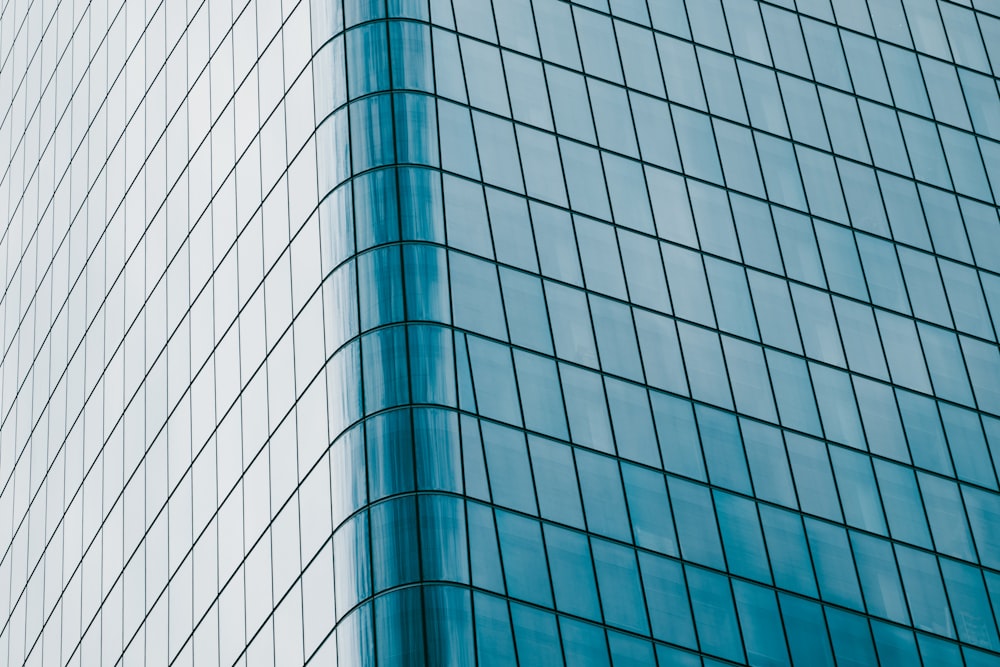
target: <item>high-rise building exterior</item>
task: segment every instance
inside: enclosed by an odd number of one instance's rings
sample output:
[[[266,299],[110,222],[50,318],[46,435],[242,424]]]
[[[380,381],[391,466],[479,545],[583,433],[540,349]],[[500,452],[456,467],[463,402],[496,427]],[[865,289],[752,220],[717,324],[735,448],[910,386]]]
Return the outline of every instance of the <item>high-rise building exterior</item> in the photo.
[[[0,662],[11,664],[454,666],[1000,665],[1000,217],[1000,7],[985,0],[166,0],[6,0],[0,8],[0,274],[0,609]]]

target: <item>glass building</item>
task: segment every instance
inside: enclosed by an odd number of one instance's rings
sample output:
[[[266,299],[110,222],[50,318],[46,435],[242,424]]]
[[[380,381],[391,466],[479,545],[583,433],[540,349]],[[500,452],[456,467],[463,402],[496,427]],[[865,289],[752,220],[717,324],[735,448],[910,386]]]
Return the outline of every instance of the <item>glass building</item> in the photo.
[[[0,322],[0,610],[0,663],[38,665],[262,665],[583,667],[1000,665],[1000,217],[1000,6],[989,0],[99,0],[0,0]]]

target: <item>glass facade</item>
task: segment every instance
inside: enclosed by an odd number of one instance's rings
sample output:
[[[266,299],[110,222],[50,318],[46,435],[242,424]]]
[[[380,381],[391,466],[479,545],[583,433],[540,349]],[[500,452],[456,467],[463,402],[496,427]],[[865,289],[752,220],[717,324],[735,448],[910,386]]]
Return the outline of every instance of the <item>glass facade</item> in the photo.
[[[12,664],[455,666],[1000,665],[1000,217],[1000,9],[988,0],[229,0],[159,2],[6,0],[0,13],[0,119],[3,284],[0,407],[0,589],[0,660]]]
[[[305,635],[333,627],[313,598],[315,574],[299,577],[331,532],[328,469],[311,469],[328,444],[318,202],[310,3],[291,1],[5,0],[0,6],[0,203],[4,211],[0,251],[2,340],[0,421],[0,665],[302,664]]]

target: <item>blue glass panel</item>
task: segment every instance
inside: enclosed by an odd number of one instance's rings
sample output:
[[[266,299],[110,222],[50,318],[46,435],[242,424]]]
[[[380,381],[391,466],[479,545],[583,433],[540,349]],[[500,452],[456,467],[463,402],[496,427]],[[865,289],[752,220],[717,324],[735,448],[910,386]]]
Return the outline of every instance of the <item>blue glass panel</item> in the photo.
[[[769,589],[738,581],[734,583],[734,593],[744,640],[747,648],[747,657],[750,664],[766,666],[775,666],[788,664],[789,659],[781,625],[777,600],[773,591]]]
[[[743,663],[744,657],[735,610],[728,582],[725,577],[699,568],[685,567],[689,588],[692,594],[692,606],[702,650],[710,654]]]
[[[427,26],[412,22],[391,21],[389,25],[389,36],[391,53],[392,83],[394,88],[405,88],[433,92],[433,76],[430,43],[430,32]]]
[[[414,582],[420,579],[420,565],[417,533],[416,528],[416,505],[415,498],[411,496],[391,500],[374,505],[370,511],[372,574],[373,587],[375,592],[400,585]],[[378,606],[376,606],[377,623],[380,616]],[[401,646],[399,650],[404,653],[410,650]],[[401,642],[409,644],[404,638]]]
[[[470,113],[467,108],[441,101],[438,106],[440,133],[440,160],[443,169],[473,178],[478,178],[480,174]],[[445,178],[446,208],[451,209],[447,204],[449,179]]]
[[[458,498],[436,495],[419,497],[420,547],[422,552],[421,559],[423,581],[445,580],[465,583],[469,583],[468,558],[468,549],[465,530],[465,506]]]
[[[589,299],[593,325],[601,363],[601,367],[604,372],[623,377],[637,382],[643,379],[642,368],[630,308],[618,302],[592,295]]]
[[[655,661],[653,652],[654,648],[650,642],[616,632],[608,632],[608,638],[614,667],[642,667],[651,664]]]
[[[730,25],[739,26],[739,30],[733,30],[730,35],[733,43],[733,50],[736,55],[770,65],[771,59],[761,15],[754,6],[732,0],[722,0],[727,20]]]
[[[686,560],[707,565],[722,570],[724,566],[721,545],[715,523],[711,494],[706,487],[678,479],[671,478],[668,482],[682,556]]]
[[[607,643],[602,628],[565,617],[558,617],[561,634],[563,653],[568,664],[584,667],[610,667]]]
[[[773,422],[777,422],[777,415],[769,381],[763,350],[758,346],[728,337],[722,337],[723,346],[737,410],[746,414]]]
[[[755,502],[731,494],[715,491],[713,494],[729,571],[736,575],[771,584],[771,578],[763,537],[760,530]]]
[[[547,59],[565,66],[580,70],[579,50],[576,37],[574,33],[572,17],[569,6],[564,3],[550,1],[534,2],[539,40],[541,44],[543,56]]]
[[[838,666],[849,667],[862,667],[876,663],[875,651],[869,626],[864,617],[828,607],[826,611],[828,625]]]
[[[567,205],[565,184],[560,166],[557,144],[554,136],[519,125],[515,128],[527,192],[529,196],[539,198],[563,206]]]
[[[820,148],[829,150],[830,146],[825,127],[815,85],[780,73],[778,78],[791,129],[792,139]],[[817,156],[811,152],[799,153],[801,161],[803,155],[811,155],[814,162]]]
[[[606,377],[605,384],[609,408],[616,441],[618,455],[624,458],[657,467],[661,465],[647,391],[642,387]]]
[[[838,32],[833,26],[803,17],[802,22],[802,27],[817,82],[824,83],[846,91],[852,90],[847,66]],[[816,15],[829,14],[829,7],[824,0],[820,0],[816,3],[823,9],[816,12],[810,12]]]
[[[952,664],[961,664],[962,660],[959,646],[934,637],[918,634],[917,636],[922,658],[925,664],[939,664],[943,665]]]
[[[659,392],[651,392],[651,402],[665,470],[706,482],[705,466],[691,403]]]
[[[533,514],[537,513],[525,440],[523,433],[517,430],[489,423],[482,422],[483,442],[493,499],[496,504]]]
[[[742,124],[748,123],[746,108],[744,104],[734,59],[704,48],[696,47],[696,52],[702,74],[710,112],[714,115],[724,117]]]
[[[787,122],[781,100],[775,74],[772,70],[754,65],[744,61],[737,61],[738,69],[740,78],[743,84],[744,95],[749,112],[750,125],[770,133],[788,137],[789,133]]]
[[[498,261],[537,273],[538,265],[531,233],[531,228],[527,202],[523,199],[489,187],[486,191],[491,227],[494,231],[493,239]]]
[[[833,667],[834,663],[832,649],[830,645],[823,615],[823,609],[819,604],[780,593],[779,598],[793,664],[814,665],[818,667]]]
[[[475,586],[500,593],[504,593],[504,582],[493,512],[489,507],[475,503],[469,503],[467,507],[471,582]]]
[[[591,543],[605,622],[609,625],[645,635],[649,633],[649,627],[646,615],[635,552],[625,547],[602,540],[592,539]]]
[[[845,517],[848,524],[870,532],[886,535],[887,530],[870,458],[859,453],[834,446],[830,451],[831,459]]]
[[[789,278],[809,283],[822,288],[827,286],[812,223],[808,217],[783,209],[772,207],[775,225],[787,274]]]
[[[459,439],[459,428],[457,416],[454,412],[438,409],[414,409],[412,413],[413,419],[414,445],[418,488],[462,492],[462,451]]]
[[[433,665],[450,664],[468,664],[474,660],[473,645],[471,601],[469,592],[455,587],[429,586],[424,589],[424,613],[428,663]]]
[[[751,269],[747,274],[763,342],[793,352],[802,353],[795,317],[787,285],[772,276]]]
[[[766,353],[766,358],[771,374],[777,407],[782,425],[816,435],[821,433],[819,415],[806,364],[802,359],[768,349]]]
[[[881,540],[860,533],[850,532],[851,541],[867,609],[870,614],[908,625],[910,620],[895,560],[890,542]]]
[[[640,153],[644,161],[675,170],[680,170],[680,162],[676,140],[672,125],[668,120],[670,116],[669,105],[661,100],[641,94],[631,93],[630,97]]]
[[[580,450],[576,454],[577,470],[588,528],[592,532],[627,542],[631,542],[631,533],[618,465],[615,459]]]
[[[724,363],[719,336],[714,332],[683,323],[678,323],[678,331],[688,373],[693,398],[726,408],[732,409],[733,405]]]
[[[398,666],[411,665],[418,667],[425,664],[423,624],[416,622],[398,623],[398,619],[419,619],[421,609],[419,588],[404,588],[375,599],[375,636],[378,641],[377,646],[378,664]]]
[[[347,60],[348,66],[347,76],[349,97],[353,99],[366,94],[389,88],[389,64],[388,60],[387,35],[384,23],[373,23],[346,32],[346,48],[350,56]]]
[[[882,622],[874,621],[872,625],[872,632],[878,657],[882,664],[915,664],[919,662],[919,656],[917,652],[914,635],[912,631]]]
[[[550,318],[557,357],[596,368],[598,364],[593,334],[590,328],[576,327],[574,323],[580,321],[579,316],[589,318],[589,311],[585,292],[574,290],[552,282],[545,282],[544,287],[550,314]]]
[[[709,479],[712,484],[748,494],[750,493],[750,480],[746,465],[745,455],[742,450],[742,442],[736,418],[732,414],[700,405],[695,405],[695,411],[709,472]]]
[[[411,416],[409,410],[404,409],[384,413],[373,417],[367,421],[365,431],[368,443],[367,448],[369,477],[368,482],[370,497],[374,500],[414,489],[415,474]]]
[[[559,368],[562,379],[572,440],[579,444],[609,453],[614,452],[614,445],[601,376],[566,364],[560,364]]]
[[[963,641],[993,651],[1000,650],[1000,641],[998,637],[996,624],[990,609],[990,604],[984,584],[982,574],[976,568],[947,559],[939,559],[952,609],[954,614],[958,638]]]
[[[532,430],[563,439],[568,438],[567,427],[555,362],[548,358],[516,350],[514,354],[522,408],[526,427]]]
[[[915,628],[954,638],[954,629],[938,567],[936,558],[929,554],[905,547],[896,546],[896,554]]]
[[[575,477],[564,473],[573,467],[572,448],[535,436],[529,436],[529,446],[532,468],[536,483],[541,517],[582,529],[584,524],[579,488]]]
[[[740,419],[740,426],[755,492],[758,498],[793,508],[797,508],[797,501],[782,437],[779,429],[746,419]]]
[[[1000,519],[1000,500],[996,495],[964,485],[961,488],[973,534],[978,548],[982,564],[986,566],[995,568],[1000,561],[1000,534],[995,529]]]
[[[918,329],[936,394],[941,397],[971,406],[973,402],[968,377],[955,334],[919,322]]]
[[[671,510],[663,474],[637,466],[627,464],[622,466],[622,473],[628,505],[629,514],[637,546],[673,556],[677,556],[677,544],[671,514]]]
[[[843,30],[841,34],[847,59],[855,89],[856,94],[885,103],[891,103],[888,85],[882,66],[877,41]]]
[[[524,193],[524,185],[516,148],[516,144],[513,125],[509,122],[501,120],[492,115],[473,111],[473,123],[484,182],[517,192]]]
[[[810,77],[810,71],[806,49],[802,38],[802,34],[795,14],[770,6],[762,6],[762,12],[772,50],[775,66],[780,69],[792,72],[801,76]]]
[[[759,337],[747,283],[745,271],[737,265],[706,256],[705,266],[718,322],[721,329],[742,337],[757,340]]]
[[[698,178],[721,184],[723,180],[711,124],[708,116],[696,113],[679,106],[672,106],[672,114],[674,119],[681,157],[685,172]]]
[[[861,119],[857,100],[853,97],[827,88],[820,88],[819,93],[827,122],[832,145],[835,152],[839,154],[864,163],[871,163],[871,158]]]
[[[575,142],[560,139],[559,144],[571,207],[578,212],[607,220],[611,215],[599,152],[595,149]]]
[[[425,95],[409,94],[397,94],[393,96],[396,138],[396,160],[400,163],[409,163],[439,166],[437,126],[434,121],[435,109],[433,98]]]
[[[843,367],[845,362],[841,340],[838,334],[837,324],[829,295],[824,292],[795,284],[791,284],[791,291],[802,337],[807,356],[834,365]]]
[[[679,317],[714,327],[715,321],[711,306],[711,301],[700,255],[680,247],[662,243],[661,247],[669,285],[678,287],[672,290],[674,313]]]
[[[401,325],[375,331],[362,338],[362,357],[364,361],[363,375],[364,385],[365,409],[370,413],[386,408],[405,404],[409,400],[408,381],[408,370],[406,362],[406,328]]]
[[[997,484],[979,417],[975,412],[941,402],[940,407],[942,419],[958,477],[963,480],[997,490]]]
[[[502,55],[505,70],[508,76],[508,85],[514,119],[549,130],[553,130],[553,120],[546,89],[542,65],[538,61],[505,51]],[[516,16],[518,12],[509,10],[510,5],[504,4],[504,9],[512,16]]]
[[[502,45],[537,56],[538,49],[533,21],[531,19],[531,4],[526,0],[514,0],[508,3],[495,3],[494,8],[497,29]]]
[[[848,540],[846,531],[842,528],[806,517],[805,523],[821,597],[825,601],[860,610],[864,609],[858,584],[858,579]]]
[[[663,74],[671,101],[703,110],[707,110],[703,88],[699,74],[698,64],[693,47],[689,43],[658,34],[656,39]],[[687,24],[682,18],[680,23]]]
[[[768,195],[771,200],[779,204],[800,210],[806,210],[806,201],[792,144],[760,133],[754,133]]]
[[[822,441],[786,432],[787,449],[799,494],[802,510],[811,514],[815,514],[836,521],[843,521],[836,487],[831,469],[827,448]]]
[[[639,559],[653,634],[655,638],[692,648],[696,646],[694,629],[683,569],[680,563],[640,551]]]
[[[516,425],[521,425],[521,415],[519,407],[514,372],[509,348],[477,337],[469,337],[469,351],[476,391],[482,393],[489,387],[490,395],[497,400],[483,401],[482,413],[488,417]]]
[[[478,664],[484,667],[509,667],[517,664],[507,602],[500,598],[477,592],[472,596],[475,609],[476,657]]]
[[[904,140],[896,114],[888,108],[861,99],[858,103],[864,123],[864,127],[870,143],[874,165],[879,168],[908,176],[912,174],[904,144]]]
[[[640,163],[604,152],[602,156],[611,202],[613,217],[617,224],[649,234],[655,233],[653,220],[643,174],[643,168]]]
[[[619,83],[624,83],[617,50],[613,47],[616,43],[610,18],[591,11],[574,9],[573,15],[578,35],[584,70],[589,74]]]
[[[501,552],[508,593],[512,597],[548,607],[552,606],[551,591],[547,569],[541,565],[546,562],[539,523],[508,512],[497,511],[496,516]]]
[[[647,167],[646,172],[658,235],[662,238],[695,248],[699,246],[684,178],[663,170]]]
[[[556,608],[562,612],[597,621],[601,621],[601,613],[588,542],[586,535],[546,524],[543,529],[551,569]]]
[[[371,595],[371,573],[368,543],[368,512],[361,512],[342,525],[333,536],[333,549],[334,559],[337,564],[334,570],[335,580],[334,585],[336,608],[338,617],[344,615],[361,601]]]
[[[718,188],[688,179],[687,184],[690,194],[690,201],[696,222],[701,250],[705,252],[723,256],[736,262],[740,260],[739,248],[727,195]]]
[[[868,301],[868,294],[856,244],[856,237],[849,229],[817,220],[815,226],[818,244],[822,249],[823,263],[831,290],[861,300]]]
[[[372,623],[372,606],[369,602],[354,610],[347,616],[341,620],[338,626],[338,637],[337,646],[339,663],[358,665],[362,667],[374,667],[376,654]]]
[[[466,72],[466,81],[471,105],[508,118],[510,114],[506,90],[505,86],[494,85],[495,82],[504,80],[499,50],[477,41],[460,36],[461,53]],[[476,13],[489,17],[492,24],[489,9]]]
[[[638,147],[635,133],[630,120],[631,116],[628,98],[625,89],[593,79],[588,79],[587,85],[596,127],[599,146],[608,150],[638,158]]]
[[[618,238],[629,296],[632,303],[666,313],[671,311],[661,258],[656,245],[649,243],[647,238],[638,234],[619,229]]]
[[[809,367],[816,392],[816,397],[827,438],[863,450],[865,441],[849,373],[810,363]]]
[[[971,561],[976,560],[974,547],[961,501],[958,485],[954,482],[924,473],[918,473],[918,478],[936,548],[940,552]]]

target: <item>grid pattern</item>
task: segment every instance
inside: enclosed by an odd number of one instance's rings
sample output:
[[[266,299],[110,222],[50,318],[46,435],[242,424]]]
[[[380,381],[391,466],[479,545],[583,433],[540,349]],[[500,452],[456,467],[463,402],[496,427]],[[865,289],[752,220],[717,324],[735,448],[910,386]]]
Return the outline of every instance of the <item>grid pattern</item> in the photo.
[[[3,348],[0,363],[0,590],[0,656],[8,664],[614,665],[1000,665],[1000,347],[1000,230],[994,193],[1000,185],[1000,13],[988,3],[935,0],[587,0],[190,0],[186,3],[0,0],[0,17],[0,170]]]
[[[994,70],[1000,66],[1000,17],[992,3],[924,0],[654,0],[377,0],[347,2],[314,25],[315,64],[331,87],[316,90],[321,206],[331,405],[335,648],[340,664],[415,665],[1000,665],[1000,497],[997,477],[1000,460],[1000,230],[994,193],[1000,185],[1000,102]]]
[[[0,203],[3,207],[0,378],[0,663],[11,665],[189,665],[302,663],[313,623],[325,623],[299,582],[303,566],[330,532],[329,484],[316,469],[300,484],[327,446],[326,383],[313,381],[325,365],[320,266],[310,3],[278,0],[100,1],[3,0],[0,7]]]

